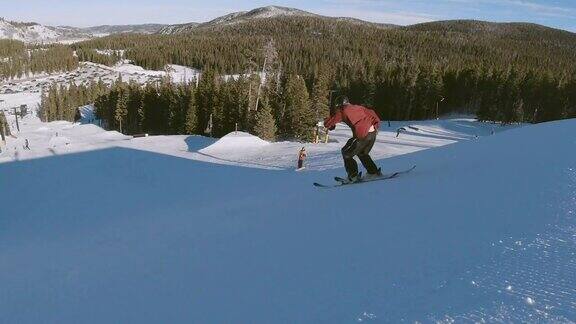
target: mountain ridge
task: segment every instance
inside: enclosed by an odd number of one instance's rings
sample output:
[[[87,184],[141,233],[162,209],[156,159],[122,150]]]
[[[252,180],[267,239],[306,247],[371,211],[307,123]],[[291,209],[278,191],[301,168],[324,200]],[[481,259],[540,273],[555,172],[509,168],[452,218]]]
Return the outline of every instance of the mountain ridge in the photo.
[[[280,6],[266,6],[244,11],[234,12],[218,17],[206,22],[194,22],[175,24],[158,24],[154,23],[115,25],[102,25],[87,27],[59,26],[48,26],[33,22],[16,22],[0,18],[0,39],[12,39],[22,41],[26,43],[47,43],[71,41],[79,39],[87,39],[121,33],[158,34],[170,35],[183,34],[194,31],[220,28],[263,20],[296,17],[301,17],[324,20],[329,23],[334,22],[362,25],[385,29],[402,29],[410,31],[427,32],[493,33],[497,34],[522,33],[529,33],[534,31],[547,32],[558,31],[568,35],[576,35],[570,31],[528,22],[493,22],[469,19],[443,20],[421,23],[405,26],[372,22],[350,17],[331,17],[309,12],[299,9]]]
[[[242,11],[230,13],[216,18],[204,23],[198,23],[194,22],[168,26],[159,31],[160,34],[172,34],[189,32],[193,30],[206,29],[229,26],[253,21],[261,19],[272,19],[284,17],[308,17],[313,18],[334,20],[334,21],[377,26],[386,28],[401,27],[396,25],[376,23],[349,17],[331,17],[313,13],[299,9],[279,6],[268,6],[256,8],[248,11]]]
[[[495,22],[470,19],[442,20],[421,23],[403,26],[391,24],[372,22],[356,18],[348,17],[334,17],[317,14],[294,8],[278,6],[267,6],[245,11],[240,11],[227,14],[203,23],[194,22],[170,25],[165,26],[158,33],[167,35],[174,34],[180,34],[205,29],[209,29],[225,27],[255,21],[259,19],[275,19],[289,17],[307,17],[321,19],[325,19],[336,22],[345,22],[387,29],[403,29],[415,31],[446,32],[462,32],[466,33],[479,32],[494,32],[527,31],[522,29],[531,29],[535,28],[540,30],[555,31],[559,31],[574,35],[571,31],[528,22]]]
[[[521,31],[526,28],[537,29],[541,31],[554,31],[563,32],[567,34],[576,35],[573,32],[566,30],[529,22],[495,22],[471,19],[455,19],[453,20],[443,20],[421,23],[405,26],[402,27],[409,30],[420,31],[456,32],[463,32],[467,33],[480,32],[504,32]]]
[[[0,17],[0,39],[11,39],[33,44],[62,42],[87,39],[105,35],[121,33],[133,33],[152,34],[167,26],[162,24],[145,24],[123,25],[102,25],[89,27],[59,26],[51,26],[40,24],[36,22],[22,22],[10,21]]]

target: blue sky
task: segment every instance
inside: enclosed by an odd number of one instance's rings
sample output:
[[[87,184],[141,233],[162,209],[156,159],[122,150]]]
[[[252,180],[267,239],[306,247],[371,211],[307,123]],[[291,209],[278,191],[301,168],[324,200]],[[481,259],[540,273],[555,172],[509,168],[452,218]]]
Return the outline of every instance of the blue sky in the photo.
[[[269,5],[277,5],[297,8],[328,16],[348,16],[376,22],[389,23],[404,25],[437,20],[456,19],[476,19],[503,22],[516,21],[532,22],[576,32],[576,0],[396,0],[315,0],[269,1],[223,0],[200,1],[192,0],[102,0],[90,1],[68,0],[30,0],[24,1],[0,0],[0,16],[13,20],[24,21],[34,21],[45,24],[56,25],[88,26],[104,24],[163,23],[203,22],[227,13]]]

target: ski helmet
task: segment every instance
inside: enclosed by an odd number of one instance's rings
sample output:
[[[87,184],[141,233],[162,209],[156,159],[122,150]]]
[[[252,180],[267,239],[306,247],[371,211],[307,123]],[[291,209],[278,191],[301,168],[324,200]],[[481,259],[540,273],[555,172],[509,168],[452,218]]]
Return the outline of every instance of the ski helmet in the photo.
[[[341,100],[340,104],[341,102],[341,105],[346,105],[350,104],[349,98],[348,97],[344,95],[345,96],[342,96]]]

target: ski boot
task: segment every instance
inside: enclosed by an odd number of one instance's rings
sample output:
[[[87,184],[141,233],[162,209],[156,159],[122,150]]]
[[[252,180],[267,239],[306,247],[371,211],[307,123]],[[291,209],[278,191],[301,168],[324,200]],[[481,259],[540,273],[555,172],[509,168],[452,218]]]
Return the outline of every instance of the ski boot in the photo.
[[[360,173],[355,176],[348,176],[344,178],[338,177],[333,178],[338,182],[342,183],[343,184],[348,184],[352,183],[359,182],[362,180],[362,173]]]
[[[345,179],[347,179],[347,183],[353,183],[360,182],[362,179],[362,174],[361,172],[354,176],[349,176]]]
[[[368,173],[363,179],[364,180],[369,180],[381,177],[383,175],[381,169],[382,168],[378,168],[376,173],[370,174],[372,173]]]

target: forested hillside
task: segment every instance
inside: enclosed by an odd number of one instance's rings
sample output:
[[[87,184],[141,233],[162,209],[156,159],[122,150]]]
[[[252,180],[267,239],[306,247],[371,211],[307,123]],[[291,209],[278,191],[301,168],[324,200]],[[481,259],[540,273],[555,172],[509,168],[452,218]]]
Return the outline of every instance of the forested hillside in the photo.
[[[23,42],[12,40],[0,40],[0,81],[13,78],[18,78],[31,73],[66,71],[74,69],[78,66],[78,59],[73,55],[73,51],[70,47],[63,45],[51,45],[43,47],[37,46],[26,46]]]
[[[275,121],[265,128],[266,137],[287,137],[308,138],[316,121],[328,113],[329,108],[340,95],[348,95],[352,101],[373,107],[384,120],[406,120],[435,118],[446,113],[475,113],[480,120],[500,121],[504,123],[525,122],[539,122],[576,116],[576,34],[532,24],[516,23],[501,24],[478,21],[443,21],[403,27],[394,27],[312,15],[277,16],[268,18],[246,19],[240,14],[222,22],[197,25],[174,34],[119,34],[67,46],[62,45],[43,48],[27,47],[22,43],[7,41],[0,42],[2,76],[15,77],[27,71],[50,71],[74,68],[78,60],[114,65],[122,56],[145,68],[162,71],[167,64],[177,64],[204,70],[203,81],[212,85],[202,95],[205,100],[197,100],[197,126],[192,127],[198,133],[203,133],[211,117],[228,121],[213,125],[217,135],[240,127],[248,132],[263,128],[262,120]],[[183,126],[174,127],[165,117],[145,121],[144,114],[139,114],[140,122],[123,120],[123,113],[114,112],[117,108],[113,100],[97,107],[110,126],[118,129],[122,121],[125,125],[124,132],[149,131],[156,133],[179,133],[185,131]],[[86,102],[57,96],[67,95],[66,89],[50,94],[61,107],[45,107],[47,119],[74,115],[75,108],[62,103],[92,104],[97,96],[85,96]],[[149,85],[155,88],[161,102],[175,102],[159,89],[165,85]],[[186,92],[200,92],[193,83]],[[172,115],[169,106],[164,105],[165,114]],[[262,106],[266,114],[258,118]],[[189,106],[186,98],[180,105]],[[114,88],[108,88],[107,93],[114,93]],[[305,126],[306,131],[293,131]]]
[[[573,94],[576,88],[576,34],[532,24],[501,24],[473,21],[459,21],[439,22],[396,28],[384,28],[322,17],[300,17],[296,16],[253,20],[235,24],[192,29],[189,33],[172,35],[117,35],[83,43],[82,47],[120,49],[128,49],[126,57],[145,67],[158,70],[168,63],[180,64],[200,68],[210,68],[220,73],[247,73],[261,69],[264,61],[264,45],[272,38],[278,53],[278,69],[284,74],[296,74],[305,77],[309,92],[319,71],[326,70],[330,79],[330,86],[337,94],[346,93],[355,101],[372,106],[386,119],[416,119],[436,117],[436,104],[440,114],[454,111],[478,113],[480,119],[506,121],[542,121],[568,117],[574,114],[576,103]]]

